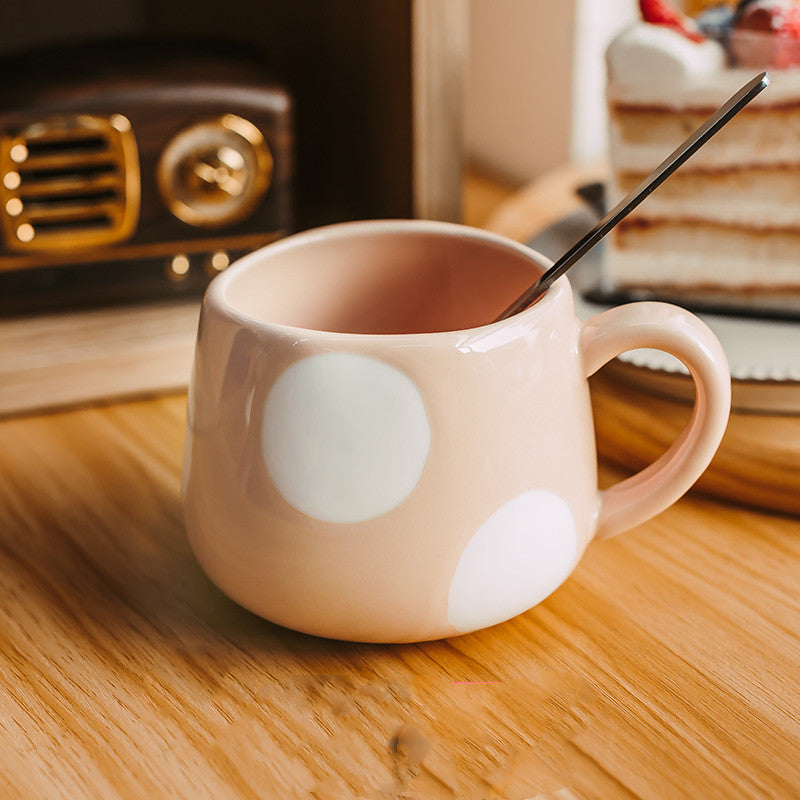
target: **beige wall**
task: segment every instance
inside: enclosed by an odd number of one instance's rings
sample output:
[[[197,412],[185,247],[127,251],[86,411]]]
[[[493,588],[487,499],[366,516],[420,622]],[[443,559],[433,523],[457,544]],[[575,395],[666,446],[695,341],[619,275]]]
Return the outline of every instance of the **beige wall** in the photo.
[[[465,143],[468,160],[488,172],[520,184],[569,161],[594,161],[605,153],[605,111],[603,95],[605,80],[603,52],[610,37],[635,18],[636,0],[470,0],[471,28],[465,102]]]

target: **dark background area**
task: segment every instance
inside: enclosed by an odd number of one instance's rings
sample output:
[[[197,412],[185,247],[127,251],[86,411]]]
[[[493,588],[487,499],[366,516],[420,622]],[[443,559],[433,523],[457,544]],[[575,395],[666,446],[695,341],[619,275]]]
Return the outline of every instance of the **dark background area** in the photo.
[[[108,39],[179,38],[202,41],[210,48],[214,40],[247,48],[263,60],[268,73],[287,88],[295,101],[295,227],[299,229],[341,220],[383,217],[412,217],[413,210],[411,31],[411,0],[261,0],[195,0],[190,4],[178,0],[73,0],[30,0],[4,12],[0,38],[0,55],[21,53],[46,46],[54,47],[52,70],[58,73],[57,47]]]

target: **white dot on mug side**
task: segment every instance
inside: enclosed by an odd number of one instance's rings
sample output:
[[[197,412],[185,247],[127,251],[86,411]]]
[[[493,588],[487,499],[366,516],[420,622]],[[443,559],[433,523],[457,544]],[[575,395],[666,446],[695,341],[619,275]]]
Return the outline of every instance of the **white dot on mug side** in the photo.
[[[572,512],[568,504],[554,492],[543,490],[530,490],[505,503],[485,521],[464,548],[450,585],[448,608],[448,620],[458,631],[467,632],[497,624],[531,608],[551,594],[570,574],[578,558],[577,534]]]
[[[400,370],[378,359],[355,353],[330,352],[304,358],[290,365],[278,378],[268,393],[263,412],[262,449],[266,468],[275,487],[292,506],[315,519],[337,523],[355,523],[386,514],[410,496],[420,480],[430,448],[431,430],[422,396],[413,381]]]

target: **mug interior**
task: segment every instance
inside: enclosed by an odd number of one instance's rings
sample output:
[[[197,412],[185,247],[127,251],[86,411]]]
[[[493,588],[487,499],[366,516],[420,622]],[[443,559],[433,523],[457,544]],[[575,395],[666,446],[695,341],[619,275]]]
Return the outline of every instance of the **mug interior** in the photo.
[[[365,224],[336,227],[291,238],[262,250],[225,275],[224,298],[236,312],[256,320],[321,331],[364,334],[403,334],[442,332],[482,326],[491,322],[543,272],[533,253],[489,238],[447,230],[416,228],[398,223],[398,227]]]

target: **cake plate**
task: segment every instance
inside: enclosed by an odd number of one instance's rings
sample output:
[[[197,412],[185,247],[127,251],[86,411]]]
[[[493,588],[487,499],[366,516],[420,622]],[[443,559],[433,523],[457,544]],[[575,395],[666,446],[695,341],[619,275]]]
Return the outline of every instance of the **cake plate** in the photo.
[[[729,361],[732,378],[732,408],[737,411],[800,415],[800,320],[781,320],[707,313],[698,313],[720,339]],[[635,386],[689,402],[694,396],[693,384],[684,365],[672,356],[657,350],[639,349],[622,354],[611,369]],[[544,229],[528,242],[530,246],[549,257],[557,257],[594,224],[596,217],[589,209],[580,208]],[[599,280],[602,243],[574,266],[570,273],[578,318],[587,319],[612,306],[588,299]]]

